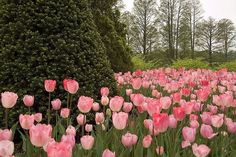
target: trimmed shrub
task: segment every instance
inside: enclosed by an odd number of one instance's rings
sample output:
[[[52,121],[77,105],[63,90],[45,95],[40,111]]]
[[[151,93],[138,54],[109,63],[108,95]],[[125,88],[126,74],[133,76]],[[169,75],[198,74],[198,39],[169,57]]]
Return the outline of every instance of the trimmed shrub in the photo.
[[[219,69],[226,68],[230,71],[236,71],[236,61],[230,61],[232,62],[227,62],[223,64],[222,64],[217,68]]]
[[[151,69],[155,68],[155,66],[152,62],[148,61],[146,61],[141,57],[143,56],[137,55],[136,55],[132,57],[132,61],[134,69],[133,67],[133,69],[134,71],[138,69],[144,70]]]
[[[175,61],[172,65],[173,68],[178,68],[185,67],[187,69],[198,69],[198,68],[202,69],[206,69],[210,68],[208,64],[209,63],[207,63],[203,61],[199,58],[197,59],[187,59],[179,60]]]
[[[110,64],[106,56],[102,42],[98,33],[92,17],[91,10],[89,9],[87,0],[74,1],[56,0],[42,0],[34,1],[28,0],[20,1],[16,0],[14,1],[2,0],[0,10],[0,73],[0,92],[7,91],[12,91],[18,93],[21,99],[23,94],[34,94],[36,98],[34,107],[35,111],[43,110],[45,114],[45,110],[38,106],[46,106],[48,102],[47,98],[47,94],[44,90],[44,79],[53,79],[57,80],[57,91],[56,95],[64,98],[66,93],[61,86],[63,79],[68,78],[76,79],[80,85],[79,95],[89,95],[95,98],[99,95],[99,91],[102,86],[108,86],[112,95],[116,93],[116,84]],[[21,112],[22,106],[18,105],[15,109],[17,113]],[[78,95],[73,96],[74,100],[73,104],[76,104]],[[13,117],[9,119],[16,121]]]

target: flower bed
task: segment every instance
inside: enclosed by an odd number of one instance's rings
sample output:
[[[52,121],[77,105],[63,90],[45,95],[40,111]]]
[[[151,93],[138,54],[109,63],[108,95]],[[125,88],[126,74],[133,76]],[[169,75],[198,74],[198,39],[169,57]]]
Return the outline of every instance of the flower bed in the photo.
[[[67,104],[62,104],[60,98],[52,98],[51,94],[56,88],[56,80],[46,80],[44,83],[45,89],[49,94],[48,113],[34,113],[30,109],[34,102],[34,97],[29,95],[24,96],[23,102],[29,109],[29,113],[23,113],[19,115],[19,122],[22,129],[17,129],[17,124],[9,128],[7,121],[10,110],[19,100],[16,93],[8,92],[1,93],[1,102],[6,111],[5,114],[5,129],[0,131],[0,156],[24,156],[31,157],[35,156],[62,157],[80,156],[93,157],[153,157],[157,156],[174,157],[189,157],[193,156],[200,157],[234,156],[236,149],[236,120],[235,116],[236,98],[236,73],[232,72],[228,72],[224,69],[218,71],[204,70],[190,70],[180,69],[163,68],[159,69],[143,71],[139,70],[133,73],[129,72],[124,74],[120,73],[114,74],[120,91],[120,96],[109,96],[109,89],[104,87],[100,90],[101,94],[101,99],[95,103],[93,98],[86,96],[79,96],[77,104],[72,104],[72,97],[79,89],[79,83],[74,80],[64,80],[63,84],[65,90],[68,94]],[[14,144],[12,141],[17,131],[21,135],[22,141],[20,144],[22,150],[15,149],[14,154]],[[75,118],[71,116],[72,108],[76,105],[80,113]],[[47,122],[42,122],[43,117],[47,118]],[[94,119],[90,120],[92,116]]]

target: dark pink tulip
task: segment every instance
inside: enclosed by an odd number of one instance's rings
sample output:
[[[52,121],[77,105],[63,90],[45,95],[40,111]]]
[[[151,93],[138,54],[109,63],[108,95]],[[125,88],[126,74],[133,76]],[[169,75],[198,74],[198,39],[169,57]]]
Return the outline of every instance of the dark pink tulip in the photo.
[[[56,80],[45,80],[44,83],[45,90],[48,92],[53,92],[55,90],[56,84]]]
[[[182,107],[174,107],[173,110],[173,114],[175,118],[177,121],[181,121],[185,118],[186,114],[185,113],[185,109]]]
[[[153,113],[153,121],[154,127],[157,131],[158,129],[158,132],[164,132],[168,129],[169,123],[169,119],[168,114],[164,113],[160,113],[160,114],[155,113],[154,115]]]
[[[28,107],[29,107],[33,106],[34,102],[34,96],[26,95],[25,95],[23,99],[24,105]]]

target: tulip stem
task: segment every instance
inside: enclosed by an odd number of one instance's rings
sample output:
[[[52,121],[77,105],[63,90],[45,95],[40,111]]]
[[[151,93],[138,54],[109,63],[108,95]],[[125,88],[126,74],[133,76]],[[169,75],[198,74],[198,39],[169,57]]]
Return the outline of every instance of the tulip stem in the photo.
[[[68,91],[67,98],[67,108],[69,108],[70,98],[70,93]]]
[[[7,130],[8,128],[8,115],[9,109],[7,107],[5,110],[5,126]]]
[[[51,99],[50,101],[51,98],[51,95],[49,91],[49,98],[48,111],[48,124],[50,124],[50,107],[51,101],[50,103]]]
[[[71,96],[69,93],[69,106],[70,108],[68,109],[72,110],[72,95],[73,97],[72,93]]]
[[[29,106],[29,115],[31,112],[31,110]]]

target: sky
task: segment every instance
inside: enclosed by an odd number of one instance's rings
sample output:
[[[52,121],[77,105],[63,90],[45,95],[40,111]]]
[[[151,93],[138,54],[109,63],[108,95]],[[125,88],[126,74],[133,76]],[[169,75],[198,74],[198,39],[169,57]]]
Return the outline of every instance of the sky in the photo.
[[[236,26],[236,0],[201,0],[201,2],[204,12],[204,17],[207,18],[210,16],[218,20],[223,18],[227,18],[233,21]],[[131,11],[133,6],[133,1],[135,0],[123,0],[124,3],[126,7],[126,11],[127,10]]]

